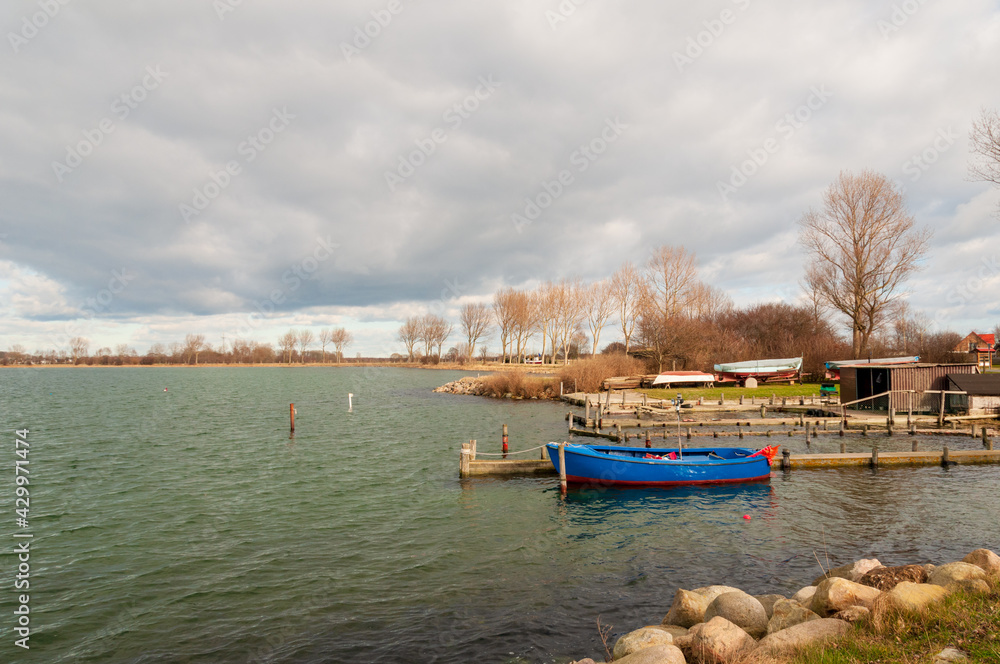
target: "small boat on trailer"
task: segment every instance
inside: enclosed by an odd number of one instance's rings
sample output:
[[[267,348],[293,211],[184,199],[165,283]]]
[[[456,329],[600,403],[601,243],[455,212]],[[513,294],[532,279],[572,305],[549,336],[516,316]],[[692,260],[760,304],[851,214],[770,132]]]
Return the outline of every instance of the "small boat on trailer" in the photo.
[[[728,447],[696,448],[656,448],[568,444],[564,446],[566,480],[570,483],[616,486],[669,486],[693,484],[717,484],[769,480],[772,460],[778,449],[775,445],[760,450]],[[546,447],[554,467],[560,472],[559,443],[549,442]]]

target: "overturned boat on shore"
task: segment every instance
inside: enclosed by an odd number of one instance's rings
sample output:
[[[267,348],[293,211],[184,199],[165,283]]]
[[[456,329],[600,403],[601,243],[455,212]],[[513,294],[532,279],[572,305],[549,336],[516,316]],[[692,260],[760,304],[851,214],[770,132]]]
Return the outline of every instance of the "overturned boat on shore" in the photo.
[[[741,386],[745,385],[748,378],[753,378],[758,383],[765,383],[788,382],[793,384],[797,381],[801,382],[801,370],[803,357],[796,358],[755,360],[721,364],[716,364],[714,368],[716,375],[716,382],[738,382]]]

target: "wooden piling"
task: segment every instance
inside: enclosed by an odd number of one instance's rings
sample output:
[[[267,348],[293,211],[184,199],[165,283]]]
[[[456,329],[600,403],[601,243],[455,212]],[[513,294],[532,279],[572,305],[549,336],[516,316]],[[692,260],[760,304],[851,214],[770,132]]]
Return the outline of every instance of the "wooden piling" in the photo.
[[[690,426],[688,427],[687,428],[687,436],[686,434],[687,439],[691,439],[692,435],[691,428]]]
[[[942,428],[944,424],[945,398],[945,393],[943,389],[940,394],[939,404],[938,425],[939,428]]]
[[[744,395],[741,394],[739,398],[739,404],[742,405],[744,404]]]
[[[791,466],[790,458],[791,452],[786,448],[782,450],[782,457],[781,466],[782,470],[790,470]]]
[[[809,427],[807,425],[805,430],[806,436],[806,445],[810,445],[811,440]]]
[[[974,438],[977,437],[977,432],[976,425],[972,423],[970,431],[970,437]]]
[[[562,381],[560,381],[560,397],[561,399],[564,395],[564,385]]]
[[[651,439],[649,430],[646,430],[645,435],[645,447],[647,448],[651,448]]]
[[[878,449],[877,445],[872,448],[871,465],[874,469],[878,467]]]
[[[840,453],[845,455],[846,451],[846,442],[842,441],[840,443]]]
[[[502,428],[502,458],[505,459],[507,458],[508,450],[508,425],[503,423]]]
[[[585,421],[584,426],[586,426],[586,421],[589,421],[590,417],[590,406],[589,393],[585,397]]]
[[[949,456],[949,449],[947,445],[944,445],[942,455],[942,465],[948,465],[949,461],[950,461]]]
[[[992,440],[989,435],[988,430],[985,425],[982,429],[982,442],[984,447],[988,450],[993,450],[993,445]]]
[[[622,407],[624,408],[626,405],[626,398],[627,390],[622,389]]]
[[[471,463],[471,443],[463,443],[460,454],[460,477],[468,477],[470,473]]]
[[[917,440],[915,438],[912,442],[911,447],[911,451],[913,452],[917,452],[918,450],[919,445]]]
[[[294,403],[290,403],[290,432],[293,433],[295,432],[295,410]]]
[[[471,452],[470,457],[470,461],[476,460],[477,450],[477,440],[473,439],[470,442],[470,450]]]
[[[762,419],[765,418],[766,414],[766,407],[763,403],[760,408],[760,416]]]
[[[567,490],[567,479],[565,459],[565,448],[566,442],[564,441],[559,444],[558,454],[559,464],[560,488],[562,494],[566,494]]]
[[[910,428],[910,435],[912,436],[916,435],[916,425],[911,423]]]
[[[719,405],[724,405],[724,393],[720,392]]]
[[[840,420],[839,434],[842,438],[845,434],[845,422],[844,420]]]
[[[868,434],[868,425],[867,423],[863,425],[862,434],[862,436],[867,436]]]

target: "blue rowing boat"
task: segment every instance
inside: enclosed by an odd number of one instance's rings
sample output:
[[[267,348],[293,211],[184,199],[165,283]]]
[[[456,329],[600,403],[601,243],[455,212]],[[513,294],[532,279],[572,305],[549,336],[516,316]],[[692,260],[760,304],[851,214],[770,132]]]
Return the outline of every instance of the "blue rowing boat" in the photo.
[[[760,451],[744,448],[719,447],[687,449],[605,446],[565,444],[566,480],[571,483],[629,486],[667,486],[691,484],[732,483],[766,480],[770,477],[770,463],[778,447],[767,447]],[[560,472],[559,443],[549,442],[546,447],[554,467]]]

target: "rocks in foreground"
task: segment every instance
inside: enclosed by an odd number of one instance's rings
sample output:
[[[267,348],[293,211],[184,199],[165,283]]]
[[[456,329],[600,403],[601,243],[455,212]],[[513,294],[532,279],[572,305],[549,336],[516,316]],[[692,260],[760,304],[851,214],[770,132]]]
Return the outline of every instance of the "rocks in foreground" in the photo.
[[[614,648],[614,661],[629,664],[719,664],[746,662],[770,662],[793,654],[805,646],[838,638],[848,632],[853,624],[870,621],[875,624],[894,611],[918,613],[957,590],[988,591],[1000,588],[1000,557],[988,549],[977,549],[960,561],[937,566],[923,565],[883,566],[875,559],[863,560],[836,568],[816,579],[815,583],[800,590],[791,598],[773,594],[752,596],[737,588],[721,585],[677,590],[661,625],[644,627],[619,637]],[[939,653],[935,662],[961,661],[963,652],[947,649]],[[592,660],[580,660],[580,664],[591,664]]]

